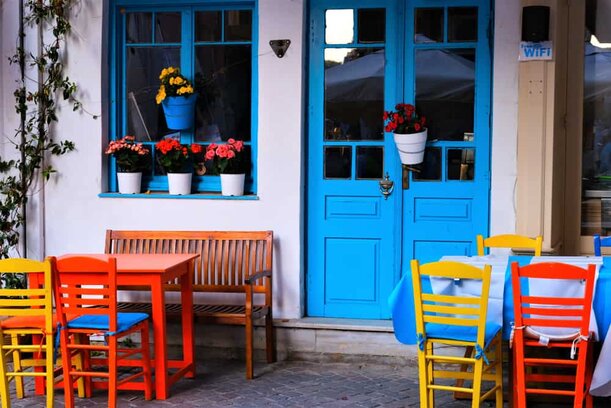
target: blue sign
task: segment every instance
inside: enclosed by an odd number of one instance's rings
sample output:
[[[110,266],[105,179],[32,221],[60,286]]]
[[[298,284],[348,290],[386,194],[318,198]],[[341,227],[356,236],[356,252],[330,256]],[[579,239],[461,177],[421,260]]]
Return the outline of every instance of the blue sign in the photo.
[[[553,47],[551,41],[537,42],[524,42],[524,41],[520,43],[520,48],[519,61],[546,60],[552,60],[553,54]]]

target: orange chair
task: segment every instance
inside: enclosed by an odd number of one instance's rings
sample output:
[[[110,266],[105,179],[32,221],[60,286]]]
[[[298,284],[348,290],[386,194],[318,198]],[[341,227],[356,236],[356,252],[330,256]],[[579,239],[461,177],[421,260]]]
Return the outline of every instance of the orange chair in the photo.
[[[74,352],[81,352],[84,361],[83,368],[63,365],[65,405],[70,408],[74,406],[74,379],[86,378],[86,395],[91,396],[91,388],[108,389],[108,407],[116,407],[117,403],[116,398],[117,390],[143,390],[147,400],[152,399],[152,388],[148,315],[144,313],[117,313],[116,259],[109,257],[66,256],[56,260],[50,259],[53,265],[55,297],[62,355],[69,355]],[[141,345],[135,348],[119,348],[117,340],[131,333],[140,333]],[[118,379],[118,366],[140,367],[137,373]],[[97,344],[89,339],[92,335],[104,335],[104,344]],[[91,357],[91,352],[102,353],[103,357]],[[93,381],[94,378],[102,378],[102,381]],[[141,358],[133,358],[139,354]],[[101,371],[102,367],[108,371]]]
[[[587,391],[591,380],[593,367],[589,327],[595,275],[595,266],[591,265],[586,269],[561,263],[548,262],[533,264],[521,268],[517,263],[512,263],[512,280],[514,307],[513,356],[515,388],[514,395],[514,406],[525,408],[528,395],[552,395],[569,396],[574,398],[574,407],[582,407],[585,399],[586,407],[592,407],[592,398]],[[575,281],[574,284],[584,284],[584,296],[578,297],[543,296],[535,293],[528,295],[524,289],[526,283],[520,278]],[[532,355],[542,348],[556,348],[561,357]],[[564,333],[546,334],[553,328],[562,328]]]

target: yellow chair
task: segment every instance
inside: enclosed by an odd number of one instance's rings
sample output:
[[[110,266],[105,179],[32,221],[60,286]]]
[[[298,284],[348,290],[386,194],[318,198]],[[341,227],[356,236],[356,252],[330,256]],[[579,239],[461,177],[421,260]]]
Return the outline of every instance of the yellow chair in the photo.
[[[47,400],[46,407],[53,407],[54,372],[53,351],[53,300],[51,278],[51,263],[47,260],[41,262],[25,259],[6,259],[0,261],[0,273],[9,274],[23,274],[27,277],[34,273],[43,275],[44,286],[33,289],[14,289],[0,288],[0,316],[9,317],[0,322],[0,397],[3,407],[10,407],[10,398],[8,388],[8,381],[14,379],[16,384],[16,393],[18,398],[24,398],[23,377],[42,377],[46,379]],[[12,370],[7,369],[7,361],[10,355],[12,359]],[[42,337],[42,341],[35,340]]]
[[[487,264],[483,270],[472,266],[456,262],[433,262],[422,266],[414,259],[411,264],[414,296],[418,349],[420,404],[422,408],[434,407],[434,391],[464,392],[472,395],[472,407],[480,407],[480,402],[494,396],[498,407],[503,407],[502,373],[501,324],[486,322],[487,310],[491,273],[491,267]],[[452,279],[451,286],[458,280],[469,279],[481,281],[481,296],[477,297],[448,294],[423,293],[421,281],[423,277]],[[474,347],[475,353],[473,357],[463,357],[445,354],[436,354],[434,348],[437,344],[444,348],[449,346]],[[472,381],[472,387],[441,384],[438,379]],[[452,365],[468,365],[473,367],[472,371],[462,371],[452,370]],[[482,393],[482,382],[493,383]]]
[[[513,234],[503,234],[494,236],[484,239],[482,235],[477,235],[477,252],[478,256],[485,256],[485,248],[519,248],[534,249],[534,256],[541,256],[542,248],[542,237],[538,235],[535,239],[524,236]]]

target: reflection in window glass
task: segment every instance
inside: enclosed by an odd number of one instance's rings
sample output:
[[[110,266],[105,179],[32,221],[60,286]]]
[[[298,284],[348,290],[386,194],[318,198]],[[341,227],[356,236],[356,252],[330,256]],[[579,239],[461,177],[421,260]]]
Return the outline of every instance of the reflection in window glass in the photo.
[[[441,149],[437,147],[427,147],[425,151],[424,159],[423,163],[417,166],[412,166],[420,171],[413,171],[413,180],[418,181],[441,181],[441,175],[442,162],[441,157]]]
[[[195,141],[216,142],[225,141],[231,138],[239,139],[247,141],[251,139],[251,80],[252,76],[251,45],[211,45],[207,46],[195,46],[196,69],[194,83],[198,98],[196,105],[196,130]]]
[[[419,43],[440,42],[444,41],[444,8],[417,8],[415,14],[415,35],[414,42]]]
[[[452,7],[448,9],[448,41],[453,42],[472,42],[477,41],[478,31],[477,16],[478,11],[477,7]]]
[[[581,229],[581,235],[611,235],[611,75],[611,48],[604,47],[602,43],[611,43],[611,36],[601,28],[601,19],[596,17],[601,15],[601,2],[586,2],[586,14],[584,54],[583,111],[582,200]]]
[[[162,139],[166,134],[175,132],[167,129],[165,118],[161,105],[156,104],[155,98],[159,85],[159,74],[165,66],[180,66],[180,47],[128,47],[126,54],[126,91],[125,98],[127,117],[127,133],[135,136],[138,141],[153,141]]]
[[[195,40],[198,42],[216,42],[221,41],[221,11],[206,11],[204,12],[196,12],[195,17]]]
[[[126,18],[126,35],[127,43],[152,43],[152,13],[127,13]]]
[[[357,48],[353,49],[325,49],[325,139],[341,141],[350,140],[383,140],[383,134],[384,82],[385,60],[384,48]]]
[[[385,42],[386,17],[386,13],[385,9],[358,9],[358,42],[360,43]]]
[[[324,177],[327,179],[350,179],[352,171],[352,146],[340,146],[338,147],[324,147]]]
[[[447,154],[447,180],[457,180],[466,181],[474,179],[474,157],[475,149],[448,149]]]
[[[428,49],[430,50],[416,50],[416,105],[422,115],[427,118],[428,136],[429,140],[441,140],[464,141],[473,138],[474,124],[475,61],[475,49]]]
[[[225,41],[250,41],[252,36],[252,12],[249,10],[230,10],[225,12]]]
[[[180,13],[155,13],[155,43],[177,43],[181,42],[181,17]]]
[[[358,146],[356,150],[357,152],[356,173],[357,171],[356,179],[381,179],[383,176],[383,171],[384,165],[383,161],[384,157],[384,151],[383,147],[366,147]]]
[[[325,16],[325,42],[328,44],[346,44],[354,42],[354,10],[348,9],[342,10],[327,10]]]

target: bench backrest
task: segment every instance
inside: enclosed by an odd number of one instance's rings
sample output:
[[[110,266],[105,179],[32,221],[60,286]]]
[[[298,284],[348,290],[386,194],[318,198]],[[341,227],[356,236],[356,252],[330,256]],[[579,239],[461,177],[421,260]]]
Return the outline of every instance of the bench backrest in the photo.
[[[273,231],[142,231],[106,230],[105,253],[110,254],[145,253],[196,253],[201,256],[194,261],[193,287],[194,291],[207,292],[244,292],[245,279],[256,272],[267,270],[272,271]],[[252,292],[271,294],[271,279],[263,278],[257,280]],[[168,290],[179,290],[178,285],[168,285]]]

